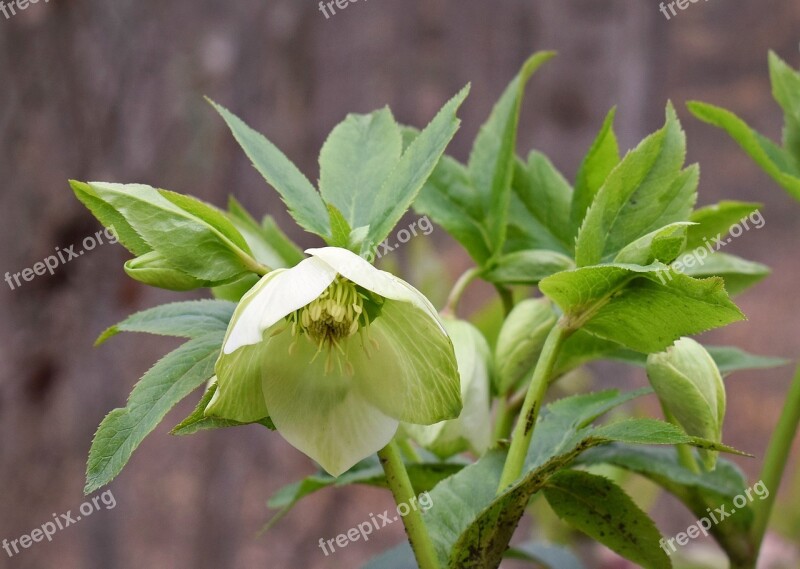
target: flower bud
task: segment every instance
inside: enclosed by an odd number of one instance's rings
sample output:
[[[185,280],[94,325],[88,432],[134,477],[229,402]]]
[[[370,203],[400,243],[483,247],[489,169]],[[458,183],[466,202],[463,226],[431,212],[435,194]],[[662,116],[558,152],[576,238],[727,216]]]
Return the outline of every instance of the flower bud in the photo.
[[[170,263],[158,252],[153,251],[127,261],[124,266],[125,272],[133,279],[150,286],[176,291],[187,291],[208,286],[207,282],[196,278],[172,267]]]
[[[529,375],[536,363],[549,333],[557,321],[557,317],[549,300],[542,298],[524,300],[517,304],[506,319],[500,331],[495,350],[495,359],[497,367],[497,393],[505,394],[515,387]]]
[[[491,442],[490,396],[489,390],[491,363],[490,349],[482,333],[469,322],[455,319],[444,319],[443,323],[453,344],[460,378],[463,408],[458,418],[437,423],[429,426],[405,424],[405,431],[420,444],[441,458],[446,458],[469,449],[479,455],[486,451]]]
[[[726,396],[722,377],[714,360],[702,345],[689,338],[682,338],[664,352],[649,355],[647,362],[647,375],[662,404],[666,414],[672,418],[690,435],[704,438],[716,442],[721,442],[726,403]],[[700,449],[700,456],[707,469],[712,470],[715,466],[718,452]]]

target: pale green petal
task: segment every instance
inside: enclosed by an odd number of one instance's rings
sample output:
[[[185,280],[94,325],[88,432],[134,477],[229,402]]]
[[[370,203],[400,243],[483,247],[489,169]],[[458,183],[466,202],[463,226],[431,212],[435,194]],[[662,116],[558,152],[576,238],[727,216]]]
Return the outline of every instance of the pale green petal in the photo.
[[[461,391],[464,408],[457,419],[440,422],[430,426],[412,425],[405,425],[406,430],[419,443],[441,457],[446,458],[470,448],[478,455],[483,454],[491,443],[491,418],[490,413],[489,374],[490,349],[484,337],[476,328],[466,321],[446,319],[444,324],[454,344],[461,384]]]
[[[457,417],[461,410],[460,383],[453,346],[447,335],[439,329],[439,322],[417,306],[401,301],[387,300],[383,305],[379,315],[369,328],[369,337],[378,343],[377,350],[370,341],[365,344],[370,357],[362,350],[349,350],[359,390],[384,413],[405,422],[429,425],[440,421]],[[353,336],[347,344],[360,344],[359,336]]]
[[[231,354],[221,354],[216,364],[216,368],[218,388],[205,410],[206,416],[221,418],[246,423],[257,421],[267,417],[268,413],[262,390],[262,365],[266,351],[266,343],[260,343],[243,347]]]
[[[360,461],[386,446],[393,437],[399,424],[397,420],[387,416],[366,400],[355,387],[355,379],[335,366],[326,374],[326,353],[321,353],[312,363],[317,347],[306,338],[299,338],[292,356],[287,356],[292,337],[289,331],[268,339],[268,357],[264,360],[263,390],[270,417],[281,435],[292,445],[316,461],[331,475],[338,476]],[[351,341],[348,351],[362,348]]]
[[[264,331],[289,314],[312,302],[334,281],[336,274],[326,263],[312,257],[304,260],[291,269],[277,269],[268,274],[244,296],[233,318],[224,346],[224,354],[230,354],[242,347],[260,342]]]
[[[437,312],[425,296],[408,283],[387,272],[377,269],[361,257],[346,249],[334,247],[326,247],[315,249],[307,249],[306,253],[325,262],[336,272],[365,289],[385,298],[409,303],[429,314],[436,322],[441,327]]]

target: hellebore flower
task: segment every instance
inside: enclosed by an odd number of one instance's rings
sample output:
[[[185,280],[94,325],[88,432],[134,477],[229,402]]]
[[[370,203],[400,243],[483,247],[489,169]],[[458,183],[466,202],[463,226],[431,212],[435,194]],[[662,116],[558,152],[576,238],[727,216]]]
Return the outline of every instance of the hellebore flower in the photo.
[[[722,430],[726,407],[726,396],[724,384],[719,370],[714,360],[705,348],[693,339],[685,337],[676,341],[674,345],[663,352],[649,355],[647,362],[647,374],[651,384],[658,396],[665,411],[674,417],[675,421],[690,435],[702,437],[715,442],[721,442]],[[706,468],[711,471],[715,466],[718,452],[700,449],[700,456]]]
[[[491,444],[490,388],[491,362],[491,351],[482,333],[469,322],[455,319],[444,319],[444,325],[453,343],[460,377],[463,409],[459,417],[428,426],[414,425],[404,425],[405,431],[420,444],[441,458],[446,458],[469,449],[479,455],[483,454]]]
[[[218,389],[205,411],[206,415],[244,422],[258,421],[268,416],[285,439],[320,464],[329,473],[336,476],[389,443],[401,422],[431,424],[458,416],[461,410],[460,383],[452,344],[431,303],[407,282],[371,266],[367,261],[346,249],[328,247],[306,251],[310,256],[291,269],[276,269],[268,274],[242,298],[232,318],[217,365]]]

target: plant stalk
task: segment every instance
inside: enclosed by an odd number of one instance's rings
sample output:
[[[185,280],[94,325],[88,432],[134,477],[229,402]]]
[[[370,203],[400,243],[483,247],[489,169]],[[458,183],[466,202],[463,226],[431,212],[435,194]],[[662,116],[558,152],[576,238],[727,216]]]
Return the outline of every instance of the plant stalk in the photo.
[[[769,494],[767,498],[752,504],[755,512],[753,525],[751,529],[751,538],[756,551],[756,560],[767,528],[772,511],[796,433],[800,424],[800,368],[799,366],[791,383],[785,404],[768,446],[762,470],[760,479],[768,490]]]
[[[468,286],[480,273],[479,267],[473,267],[462,274],[455,283],[449,295],[445,305],[441,312],[442,316],[455,317],[457,310],[461,297]]]
[[[377,453],[384,470],[388,484],[397,505],[406,504],[408,512],[403,518],[406,533],[420,569],[440,569],[437,556],[420,511],[415,506],[415,494],[399,449],[396,443],[393,441]]]
[[[565,327],[563,320],[557,323],[549,333],[534,371],[520,414],[513,432],[511,444],[497,491],[498,495],[517,479],[522,472],[538,415],[544,398],[561,348],[564,342],[574,330]]]

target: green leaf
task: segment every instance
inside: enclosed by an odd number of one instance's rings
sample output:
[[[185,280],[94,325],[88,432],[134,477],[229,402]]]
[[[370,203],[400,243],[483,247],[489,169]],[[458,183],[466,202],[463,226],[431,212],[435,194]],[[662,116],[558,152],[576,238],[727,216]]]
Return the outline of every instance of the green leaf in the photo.
[[[570,220],[573,236],[576,236],[583,222],[585,216],[595,197],[613,169],[618,165],[620,160],[618,144],[613,128],[613,124],[616,112],[616,106],[609,111],[597,136],[579,168],[575,184],[574,198],[571,204]]]
[[[431,500],[436,506],[426,513],[426,522],[441,564],[451,569],[484,569],[498,566],[517,525],[532,496],[546,485],[551,476],[568,467],[584,450],[620,440],[676,444],[680,443],[709,445],[708,441],[701,441],[688,436],[674,426],[658,421],[630,422],[594,429],[588,425],[600,415],[648,390],[622,394],[612,391],[571,397],[547,406],[540,415],[523,475],[498,496],[496,492],[505,459],[505,451],[491,450],[477,462],[438,484],[431,492]]]
[[[560,518],[629,560],[649,569],[672,568],[671,560],[659,545],[661,535],[652,521],[621,488],[606,478],[579,471],[563,471],[550,478],[544,489],[547,501]]]
[[[773,95],[775,99],[783,109],[785,117],[784,135],[783,140],[785,149],[800,161],[800,74],[787,64],[776,53],[769,51],[769,64]]]
[[[523,65],[519,73],[510,83],[494,107],[487,121],[482,127],[476,139],[469,159],[468,168],[471,180],[486,210],[486,226],[493,252],[497,252],[502,248],[505,238],[507,213],[509,202],[520,110],[526,84],[535,71],[543,64],[555,56],[555,52],[538,52],[529,58]]]
[[[179,436],[184,436],[194,434],[200,431],[233,427],[251,424],[259,424],[275,431],[275,427],[271,420],[267,417],[252,423],[245,423],[229,420],[205,416],[205,410],[215,393],[217,388],[217,384],[215,380],[206,391],[198,404],[191,414],[172,429],[171,434]]]
[[[373,217],[373,204],[377,191],[400,159],[403,148],[400,130],[389,109],[385,108],[366,115],[349,114],[344,121],[334,128],[322,148],[320,155],[320,192],[326,203],[335,207],[351,227],[367,226],[376,221]]]
[[[137,184],[119,184],[92,182],[88,183],[97,197],[118,212],[144,240],[176,269],[202,280],[217,282],[226,282],[253,270],[254,261],[249,255],[249,249],[244,240],[226,218],[201,202],[182,196],[158,191],[149,186]]]
[[[198,279],[184,272],[172,267],[171,263],[155,250],[128,261],[124,264],[124,269],[127,275],[133,279],[149,286],[175,291],[187,291],[212,286],[216,283]]]
[[[485,211],[476,190],[472,187],[466,168],[455,160],[444,155],[439,162],[414,203],[415,212],[427,216],[443,228],[464,247],[477,264],[482,266],[492,255],[492,246],[488,232],[484,225],[485,219]]]
[[[800,160],[787,151],[749,127],[746,123],[734,114],[722,108],[696,101],[687,103],[687,107],[696,117],[705,122],[721,128],[726,131],[757,164],[780,185],[790,193],[796,200],[800,200]]]
[[[666,125],[660,130],[647,138],[634,150],[630,152],[610,174],[596,196],[585,217],[576,241],[576,259],[578,266],[585,266],[611,260],[622,248],[639,238],[668,224],[687,220],[696,199],[699,171],[696,166],[681,170],[686,150],[685,135],[671,105],[667,109]]]
[[[362,461],[337,478],[333,477],[322,471],[281,488],[268,500],[268,508],[279,511],[267,524],[266,529],[270,528],[282,518],[302,499],[320,490],[331,487],[341,487],[355,484],[381,488],[388,488],[384,470],[375,456]],[[424,462],[405,464],[415,495],[430,491],[440,482],[464,468],[464,464],[456,462]]]
[[[668,264],[675,260],[685,247],[687,231],[692,224],[688,222],[676,222],[648,234],[625,246],[616,256],[614,263],[623,263],[646,265],[659,261]]]
[[[540,282],[540,290],[559,305],[574,326],[600,337],[646,353],[658,352],[666,348],[681,336],[688,336],[744,319],[742,314],[726,293],[721,278],[698,280],[666,270],[664,265],[655,264],[645,267],[634,265],[607,265],[583,268],[556,274]]]
[[[702,264],[695,264],[690,268],[684,264],[683,274],[696,278],[722,277],[725,283],[725,287],[729,294],[736,295],[756,284],[771,273],[770,268],[760,263],[749,261],[733,255],[722,253],[714,253],[702,260]],[[697,261],[699,259],[688,254],[678,260],[684,259]]]
[[[364,565],[362,569],[414,569],[418,566],[412,549],[408,542],[405,542],[400,545],[380,555]]]
[[[287,268],[293,266],[302,260],[305,256],[301,250],[283,233],[270,216],[265,217],[260,225],[234,197],[230,196],[228,205],[231,221],[247,242],[256,259],[263,264],[271,268]]]
[[[365,241],[362,245],[362,252],[367,252],[384,241],[414,200],[434,169],[441,156],[458,129],[460,121],[455,114],[469,92],[469,85],[463,89],[445,105],[431,122],[407,148],[397,164],[375,194],[369,216],[372,221]]]
[[[483,279],[493,283],[507,285],[534,285],[543,279],[553,274],[574,268],[574,264],[571,258],[556,252],[548,250],[524,250],[506,254],[500,257],[491,269],[482,274]]]
[[[212,101],[209,101],[225,120],[235,138],[252,162],[254,166],[265,179],[280,195],[296,222],[303,228],[324,238],[330,237],[330,228],[328,222],[328,216],[324,202],[314,187],[300,171],[280,150],[262,135],[249,127],[244,122],[222,106]]]
[[[329,203],[327,207],[329,214],[332,235],[328,242],[328,246],[347,248],[350,242],[351,228],[347,221],[339,210],[333,205]]]
[[[85,493],[89,494],[107,484],[117,476],[141,442],[160,422],[170,409],[213,375],[214,364],[219,353],[224,334],[220,332],[213,332],[191,340],[159,361],[141,379],[134,388],[125,407],[112,410],[100,424],[91,446],[87,467]]]
[[[509,212],[509,242],[506,249],[512,251],[523,249],[548,249],[572,256],[574,248],[574,239],[570,226],[570,204],[572,200],[572,189],[566,180],[546,156],[534,151],[529,154],[527,165],[515,160],[511,205]]]
[[[70,185],[75,195],[105,227],[112,229],[121,243],[132,253],[137,256],[144,255],[152,251],[152,247],[139,235],[122,215],[99,197],[89,184],[70,179]]]
[[[537,542],[529,542],[509,549],[505,556],[507,559],[516,559],[535,562],[546,569],[586,569],[581,561],[568,549],[564,547],[555,545]]]
[[[715,361],[720,371],[723,375],[727,375],[736,371],[759,369],[768,369],[787,365],[791,361],[783,358],[768,357],[756,355],[747,352],[738,348],[730,346],[705,346]]]
[[[690,216],[689,220],[695,224],[688,229],[686,250],[690,251],[700,247],[706,247],[707,242],[713,243],[713,239],[728,234],[731,228],[760,208],[762,204],[734,201],[723,201],[716,204],[697,209]]]
[[[644,447],[621,444],[613,444],[591,449],[580,456],[576,462],[582,465],[608,464],[634,472],[652,480],[672,493],[683,494],[688,488],[701,489],[731,498],[742,492],[746,487],[746,480],[740,469],[730,461],[719,458],[716,469],[709,472],[696,473],[682,466],[675,448]]]
[[[200,337],[212,332],[225,332],[236,305],[230,302],[213,300],[201,300],[180,302],[162,305],[133,314],[121,322],[105,330],[97,339],[95,345],[99,345],[121,332],[136,332],[178,337],[191,339]]]

